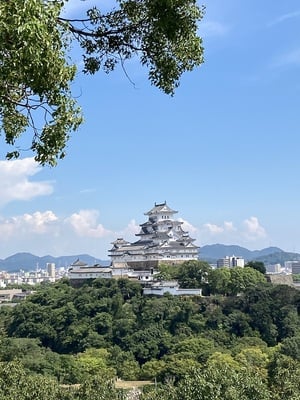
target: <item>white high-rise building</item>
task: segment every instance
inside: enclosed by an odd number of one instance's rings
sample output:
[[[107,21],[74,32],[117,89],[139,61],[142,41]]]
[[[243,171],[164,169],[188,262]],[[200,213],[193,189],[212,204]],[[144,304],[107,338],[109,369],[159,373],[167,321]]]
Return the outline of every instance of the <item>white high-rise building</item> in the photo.
[[[55,263],[47,263],[46,266],[47,271],[48,275],[50,278],[54,278],[55,279],[56,270],[55,265]]]
[[[234,267],[244,267],[245,263],[245,260],[241,257],[237,257],[233,255],[234,256],[227,256],[223,258],[217,260],[217,268],[221,268],[225,267],[229,268]]]

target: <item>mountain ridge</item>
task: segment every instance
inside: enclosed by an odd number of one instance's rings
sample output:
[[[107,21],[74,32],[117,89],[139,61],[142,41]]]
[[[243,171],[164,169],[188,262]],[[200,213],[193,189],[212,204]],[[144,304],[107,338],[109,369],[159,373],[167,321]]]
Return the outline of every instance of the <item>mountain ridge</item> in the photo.
[[[264,262],[266,264],[275,264],[279,263],[282,264],[286,261],[300,261],[300,254],[298,253],[285,252],[285,251],[277,247],[270,247],[264,248],[260,250],[250,250],[246,248],[236,245],[213,244],[211,245],[206,245],[201,247],[199,253],[199,258],[204,261],[211,263],[216,263],[218,258],[223,258],[227,256],[235,256],[244,258],[246,262],[255,260]]]
[[[283,250],[277,247],[270,247],[264,248],[260,250],[250,250],[244,247],[236,245],[212,244],[210,245],[205,245],[200,248],[200,256],[210,257],[215,259],[222,258],[226,256],[231,256],[235,255],[247,259],[251,259],[275,253],[285,252]]]
[[[37,269],[45,269],[47,263],[55,263],[57,268],[70,266],[72,263],[78,259],[91,265],[98,264],[105,266],[109,265],[110,261],[108,260],[102,260],[87,254],[81,254],[66,256],[61,256],[55,257],[50,255],[42,256],[37,256],[28,252],[21,252],[10,256],[4,259],[0,259],[0,270],[4,270],[8,272],[16,272],[21,269],[27,271]]]

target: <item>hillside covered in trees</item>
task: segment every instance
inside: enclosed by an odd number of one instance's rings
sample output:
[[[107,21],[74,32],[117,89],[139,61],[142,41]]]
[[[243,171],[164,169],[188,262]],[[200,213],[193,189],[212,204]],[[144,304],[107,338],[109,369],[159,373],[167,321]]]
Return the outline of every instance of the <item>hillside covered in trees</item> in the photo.
[[[143,296],[141,284],[126,279],[114,280],[96,279],[78,287],[73,287],[68,280],[38,287],[37,292],[15,307],[0,307],[1,336],[0,357],[0,399],[66,399],[120,399],[124,394],[115,388],[113,383],[116,377],[126,380],[149,380],[156,383],[145,388],[140,398],[144,400],[191,400],[296,399],[300,397],[300,320],[299,316],[300,292],[293,288],[284,285],[274,286],[266,282],[264,275],[251,267],[213,270],[205,262],[189,262],[176,269],[162,268],[161,276],[175,275],[183,287],[201,287],[207,295],[202,297],[179,297],[168,295],[161,297]]]

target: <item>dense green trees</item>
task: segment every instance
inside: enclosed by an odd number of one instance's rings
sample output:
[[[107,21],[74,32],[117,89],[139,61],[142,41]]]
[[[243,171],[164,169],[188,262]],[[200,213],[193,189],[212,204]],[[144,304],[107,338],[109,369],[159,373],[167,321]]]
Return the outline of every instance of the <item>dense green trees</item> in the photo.
[[[109,389],[112,377],[117,376],[124,379],[156,379],[157,384],[146,389],[142,399],[181,400],[218,398],[227,399],[295,399],[300,396],[298,381],[292,375],[292,370],[300,371],[299,340],[300,319],[299,314],[300,292],[288,286],[273,286],[266,282],[250,283],[247,288],[239,286],[239,295],[219,294],[202,297],[189,298],[166,295],[162,297],[141,296],[141,285],[124,279],[116,280],[97,279],[77,288],[71,287],[66,280],[40,289],[14,308],[1,308],[0,317],[2,332],[0,339],[0,361],[6,366],[22,363],[22,370],[33,379],[38,374],[52,381],[51,385],[80,383],[85,393],[72,390],[63,392],[64,399],[93,398],[92,387],[99,384],[104,394]],[[215,291],[216,276],[209,270],[204,282],[210,292]],[[252,278],[262,273],[251,269]],[[241,281],[249,279],[247,270]],[[55,386],[54,393],[61,393],[59,387]],[[112,396],[118,396],[116,392],[112,390]],[[196,267],[196,277],[200,273]]]
[[[201,39],[197,35],[198,22],[203,18],[203,9],[199,8],[195,0],[143,0],[139,1],[125,0],[116,0],[110,11],[105,12],[95,7],[86,10],[86,14],[70,19],[61,13],[68,0],[13,0],[0,2],[0,120],[6,143],[14,149],[7,154],[8,158],[19,157],[18,138],[27,129],[31,129],[32,134],[27,147],[33,151],[38,162],[53,165],[65,155],[65,147],[71,131],[76,130],[82,121],[81,111],[71,93],[70,86],[75,77],[76,69],[75,61],[70,59],[70,50],[74,41],[78,43],[83,52],[84,72],[92,74],[101,69],[108,73],[119,63],[124,70],[124,62],[133,57],[138,57],[141,64],[149,69],[149,81],[168,94],[173,94],[182,74],[203,63],[203,51]]]
[[[157,391],[154,389],[142,396],[142,400],[154,400],[158,399],[165,400],[231,400],[266,400],[273,399],[265,379],[263,379],[257,371],[249,369],[242,369],[236,370],[225,364],[222,364],[217,367],[208,365],[194,370],[186,374],[184,378],[180,381],[177,387],[166,387]],[[158,391],[159,397],[156,394]]]
[[[12,400],[16,399],[21,400],[32,400],[33,398],[39,400],[53,400],[64,397],[59,397],[59,386],[55,380],[41,376],[37,380],[37,377],[33,375],[28,375],[19,362],[12,362],[7,364],[1,363],[0,374],[0,399]]]
[[[181,287],[186,288],[202,288],[206,293],[208,284],[208,276],[211,269],[210,265],[206,262],[193,260],[194,261],[188,261],[183,263],[179,268],[177,274],[177,278],[179,283]]]
[[[249,261],[245,266],[245,267],[252,268],[264,274],[266,273],[266,268],[263,262],[257,261]]]
[[[105,376],[98,374],[87,376],[84,382],[79,386],[65,386],[59,385],[57,381],[53,379],[39,375],[28,375],[21,364],[17,362],[11,362],[7,364],[1,363],[0,374],[0,400],[7,400],[82,400],[116,400],[121,398],[118,394],[118,392],[114,385],[113,380],[109,379]]]
[[[159,277],[162,279],[176,279],[182,288],[202,288],[204,295],[213,294],[229,295],[233,296],[261,283],[265,283],[266,281],[264,274],[259,269],[254,267],[255,264],[250,264],[244,268],[239,267],[231,268],[222,268],[212,269],[210,265],[206,262],[197,260],[193,260],[182,263],[181,265],[176,267],[164,265],[160,268],[160,272]],[[261,266],[261,262],[257,264]]]
[[[242,267],[236,267],[234,268],[219,268],[211,271],[209,275],[209,284],[211,293],[216,294],[231,295],[236,295],[239,293],[243,292],[250,287],[254,287],[260,283],[265,283],[265,278],[263,274],[255,269],[250,267],[240,268]]]

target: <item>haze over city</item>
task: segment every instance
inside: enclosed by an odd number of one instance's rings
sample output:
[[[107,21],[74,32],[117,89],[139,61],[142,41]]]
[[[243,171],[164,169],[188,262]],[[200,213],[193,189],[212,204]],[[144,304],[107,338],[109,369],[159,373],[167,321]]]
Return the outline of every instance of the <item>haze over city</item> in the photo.
[[[299,104],[300,96],[299,71],[300,67],[300,3],[294,0],[284,2],[228,0],[207,0],[205,17],[199,27],[205,49],[205,64],[195,71],[184,75],[174,97],[169,97],[150,85],[145,71],[136,60],[126,65],[126,75],[121,68],[109,75],[100,72],[94,76],[86,76],[79,72],[73,87],[73,92],[83,109],[85,122],[77,133],[73,134],[68,145],[66,157],[55,168],[41,167],[35,163],[30,153],[23,152],[20,160],[4,161],[5,150],[1,152],[0,169],[0,258],[24,251],[39,255],[50,254],[54,256],[86,253],[106,260],[110,243],[118,237],[133,241],[139,225],[147,219],[143,214],[157,203],[166,201],[171,208],[179,211],[177,215],[185,222],[184,227],[200,246],[214,243],[237,244],[253,250],[275,245],[287,251],[300,252],[299,174],[300,124]],[[72,2],[69,12],[75,16],[87,2]]]

